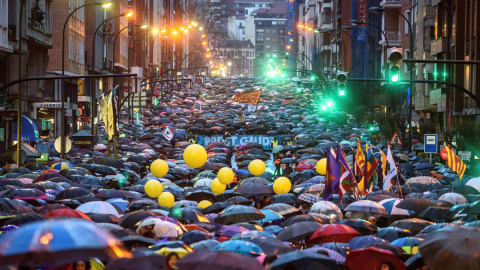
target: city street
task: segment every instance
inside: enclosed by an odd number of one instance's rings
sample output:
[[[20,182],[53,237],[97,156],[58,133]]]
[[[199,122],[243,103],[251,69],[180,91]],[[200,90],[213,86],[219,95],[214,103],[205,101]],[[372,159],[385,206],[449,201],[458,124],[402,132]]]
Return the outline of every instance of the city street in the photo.
[[[0,0],[0,134],[0,269],[69,269],[292,270],[328,269],[335,270],[475,270],[480,266],[480,210],[480,97],[475,87],[480,84],[478,29],[478,1],[252,0],[118,0],[96,1]]]

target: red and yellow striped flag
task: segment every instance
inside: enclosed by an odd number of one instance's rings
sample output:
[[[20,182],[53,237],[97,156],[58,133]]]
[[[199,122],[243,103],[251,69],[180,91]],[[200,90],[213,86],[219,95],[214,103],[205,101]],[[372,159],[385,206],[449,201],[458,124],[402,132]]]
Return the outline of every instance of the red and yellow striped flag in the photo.
[[[451,149],[447,146],[445,146],[448,157],[447,163],[449,168],[453,171],[458,173],[460,179],[462,179],[464,173],[466,169],[466,164],[454,153],[453,149]]]
[[[234,101],[242,103],[250,103],[256,106],[259,102],[263,91],[261,90],[257,90],[253,91],[248,91],[241,93],[236,94],[233,99]]]

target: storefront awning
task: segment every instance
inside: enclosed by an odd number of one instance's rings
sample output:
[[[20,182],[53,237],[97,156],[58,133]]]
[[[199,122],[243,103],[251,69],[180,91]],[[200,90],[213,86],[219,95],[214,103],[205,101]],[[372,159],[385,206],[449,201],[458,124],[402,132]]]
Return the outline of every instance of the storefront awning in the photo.
[[[33,121],[29,118],[26,116],[22,115],[21,124],[21,136],[22,141],[26,141],[37,142],[39,141],[39,133],[37,127]],[[13,131],[14,129],[14,141],[17,141],[17,121],[16,123],[15,121]]]

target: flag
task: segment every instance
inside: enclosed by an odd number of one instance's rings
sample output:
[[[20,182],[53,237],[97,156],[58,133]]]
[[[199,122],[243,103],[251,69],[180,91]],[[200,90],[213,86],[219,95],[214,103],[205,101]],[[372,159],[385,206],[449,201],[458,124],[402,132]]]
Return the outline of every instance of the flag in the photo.
[[[256,106],[259,102],[263,91],[261,90],[257,90],[253,91],[248,91],[241,93],[236,94],[233,99],[234,101],[242,103],[250,103]]]
[[[454,153],[453,149],[452,149],[447,146],[445,146],[448,157],[447,163],[449,168],[453,171],[458,173],[460,179],[462,179],[464,173],[466,169],[466,166],[464,162]]]
[[[325,183],[324,198],[325,200],[329,200],[334,192],[338,192],[339,188],[341,173],[340,167],[337,161],[330,151],[327,151],[327,159],[326,178]]]
[[[387,157],[384,152],[380,150],[381,160],[380,159],[381,165],[379,168],[378,166],[377,177],[379,185],[380,188],[383,189],[383,184],[385,179],[385,175],[387,166]]]
[[[352,179],[354,179],[354,175],[345,155],[342,145],[338,145],[337,150],[337,159],[339,163],[343,167],[342,172],[341,178],[340,179],[341,183],[340,187],[344,193],[352,188],[352,186],[356,185],[356,182],[352,184]]]
[[[357,145],[356,162],[358,167],[361,171],[361,175],[362,174],[364,174],[365,160],[365,156],[363,152],[363,150],[359,141],[357,141]],[[360,172],[356,172],[359,173],[360,173]]]
[[[365,178],[366,186],[371,186],[370,183],[371,178],[372,176],[375,172],[378,165],[378,161],[376,159],[373,154],[371,145],[367,144],[366,147],[367,159],[365,171]]]
[[[390,148],[390,146],[388,146],[387,159],[387,168],[386,175],[384,179],[384,183],[383,188],[385,190],[389,190],[392,186],[393,184],[391,180],[395,177],[397,176],[397,171]]]

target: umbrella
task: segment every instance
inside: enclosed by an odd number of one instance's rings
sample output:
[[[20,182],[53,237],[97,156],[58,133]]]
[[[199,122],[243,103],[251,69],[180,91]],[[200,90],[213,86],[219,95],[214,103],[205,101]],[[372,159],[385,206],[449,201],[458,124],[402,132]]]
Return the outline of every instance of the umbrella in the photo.
[[[439,197],[438,200],[449,202],[452,204],[456,205],[461,204],[465,204],[467,203],[467,199],[462,195],[458,193],[448,192],[450,193],[446,193]]]
[[[395,221],[388,226],[393,227],[397,227],[402,229],[406,229],[412,232],[412,234],[415,234],[419,232],[426,227],[435,223],[429,221],[416,218],[411,218],[413,219],[404,219]]]
[[[44,215],[49,218],[60,217],[69,217],[78,218],[82,219],[91,220],[87,215],[80,211],[67,208],[63,208],[61,209],[56,209],[46,212]]]
[[[355,237],[360,236],[360,233],[353,228],[349,226],[341,224],[329,224],[321,227],[314,232],[312,236],[309,240],[310,243],[317,243],[338,242],[346,242]]]
[[[239,240],[250,241],[251,239],[258,238],[275,238],[276,236],[271,233],[263,231],[245,231],[247,232],[243,232],[233,235],[231,238],[231,240]]]
[[[246,183],[238,186],[234,188],[235,192],[247,195],[267,195],[271,194],[273,190],[265,185],[257,183]]]
[[[435,222],[444,222],[448,213],[450,209],[451,208],[445,207],[431,206],[420,213],[419,213],[418,217],[426,219],[431,220]]]
[[[286,253],[279,256],[273,263],[269,265],[269,269],[274,270],[285,270],[294,269],[299,270],[322,269],[330,269],[334,270],[338,269],[336,263],[334,259],[328,256],[322,254],[310,252],[296,251],[291,251],[293,252]]]
[[[278,239],[282,241],[294,242],[298,242],[306,239],[310,237],[316,230],[322,226],[321,224],[315,222],[307,221],[305,222],[301,222],[295,223],[279,233],[277,236]]]
[[[327,216],[323,215],[321,216],[316,214],[310,215],[312,214],[300,214],[302,215],[297,215],[290,217],[283,222],[282,225],[283,227],[287,227],[293,224],[298,222],[309,221],[316,222],[320,224],[330,223],[330,218]]]
[[[236,253],[232,252],[220,251],[215,252],[203,251],[197,251],[187,255],[181,259],[177,262],[177,266],[181,269],[198,270],[264,270],[263,266],[254,258],[253,258]]]
[[[67,162],[59,162],[54,164],[50,167],[50,169],[54,169],[59,171],[65,169],[67,169],[75,166],[71,163]]]
[[[277,255],[290,252],[294,250],[293,246],[285,243],[275,238],[267,237],[263,237],[261,238],[253,238],[249,240],[248,241],[253,243],[259,246],[266,254],[271,255]]]
[[[260,220],[253,221],[256,222],[265,223],[276,220],[279,220],[283,218],[283,216],[271,210],[261,209],[260,212],[261,212],[266,216]]]
[[[59,265],[73,261],[92,257],[109,259],[113,259],[125,257],[127,258],[132,257],[130,253],[124,249],[120,241],[107,232],[101,229],[92,222],[79,219],[73,219],[71,220],[45,221],[39,221],[25,225],[16,230],[9,233],[4,236],[0,245],[0,255],[2,258],[1,264],[10,264],[34,262],[44,262]]]
[[[407,254],[412,255],[417,253],[418,251],[418,247],[424,239],[423,238],[415,237],[404,237],[395,240],[391,242],[391,244],[402,248],[403,249],[405,254]]]
[[[376,236],[384,239],[391,242],[399,238],[411,236],[411,234],[409,230],[393,227],[383,227],[385,228],[381,228],[377,231]]]
[[[228,202],[216,202],[211,205],[203,209],[202,212],[204,214],[214,213],[218,213],[225,209],[227,207],[232,205],[232,203]]]
[[[344,264],[346,259],[345,256],[334,250],[318,246],[317,246],[309,248],[303,250],[306,252],[311,252],[323,254],[327,255],[333,259],[335,260],[338,265],[342,265]]]
[[[212,251],[228,251],[248,256],[256,257],[264,254],[263,250],[257,245],[251,242],[244,241],[240,240],[229,240],[218,244]]]
[[[205,240],[195,243],[194,242],[191,246],[196,252],[201,251],[212,251],[219,243],[219,242],[215,240],[209,239],[210,240]]]
[[[340,219],[344,218],[342,212],[338,206],[332,202],[328,201],[321,201],[314,203],[311,207],[308,213],[312,213],[323,214],[329,216]]]
[[[378,229],[378,227],[367,221],[362,219],[343,219],[336,222],[338,223],[347,225],[353,228],[359,232],[363,235],[371,235],[375,233]]]
[[[48,219],[44,216],[40,214],[34,213],[25,213],[27,214],[22,214],[15,216],[4,223],[4,225],[14,225],[18,226],[23,225],[28,223],[32,223],[38,221],[44,220]]]
[[[274,196],[273,201],[275,203],[282,203],[289,204],[293,205],[298,202],[298,201],[295,195],[290,193],[286,194],[281,194]]]
[[[369,247],[351,251],[346,260],[345,265],[351,269],[365,270],[380,269],[383,263],[388,263],[394,267],[389,269],[402,270],[406,270],[406,265],[390,251],[381,249],[374,247]]]
[[[368,200],[362,200],[351,203],[345,210],[346,212],[350,212],[351,213],[350,218],[354,218],[354,216],[357,218],[367,218],[370,216],[374,216],[378,217],[384,215],[388,215],[388,213],[386,209],[380,204],[376,202]]]
[[[136,224],[140,221],[148,217],[153,216],[158,216],[159,214],[160,213],[148,210],[139,210],[137,211],[131,212],[125,215],[121,220],[118,225],[122,226],[123,228],[136,229]]]
[[[254,220],[259,220],[265,217],[265,215],[257,209],[248,206],[238,205],[233,205],[226,208],[215,218],[215,222],[223,224],[231,224],[244,222],[248,222]]]
[[[380,243],[390,243],[386,240],[378,237],[376,237],[372,235],[367,235],[369,236],[359,236],[351,239],[348,243],[351,249],[353,249],[353,250],[365,247],[365,246]]]
[[[167,269],[166,264],[166,259],[162,256],[158,256],[152,255],[150,256],[139,256],[134,258],[126,259],[121,259],[110,261],[104,269],[105,270],[119,270],[142,269]],[[122,241],[127,241],[122,238]]]
[[[291,214],[300,213],[300,210],[297,208],[293,206],[283,203],[274,203],[276,204],[269,205],[263,208],[262,210],[270,210],[275,212],[280,215],[284,216],[284,217]]]
[[[212,237],[208,234],[202,231],[192,230],[194,231],[189,231],[182,234],[178,239],[190,245],[194,243],[206,240],[212,239]]]
[[[402,201],[401,199],[391,198],[389,199],[387,199],[379,201],[379,205],[380,203],[387,211],[390,215],[404,215],[409,216],[415,213],[414,212],[414,211],[402,209],[398,208],[397,205]]]
[[[77,210],[84,213],[103,214],[108,214],[113,215],[120,218],[120,214],[115,207],[111,204],[107,202],[99,201],[94,201],[92,202],[88,202],[83,204],[76,208],[76,210]]]
[[[431,201],[429,199],[421,198],[407,198],[396,205],[397,209],[398,208],[415,211],[415,212],[419,213],[421,212],[430,206],[434,206],[435,204]]]
[[[144,227],[146,226],[153,225],[153,232],[157,237],[158,238],[173,237],[177,237],[183,233],[183,231],[181,227],[171,222],[152,217],[150,217],[138,223],[137,234],[141,235],[146,231]]]
[[[312,203],[312,204],[317,202],[322,201],[322,198],[313,194],[306,193],[302,193],[298,198],[300,200],[308,203]]]
[[[480,233],[477,228],[464,227],[452,230],[435,232],[428,236],[421,244],[419,248],[422,256],[428,268],[437,270],[455,269],[470,270],[477,269],[480,264],[480,257],[476,255],[480,249]]]

